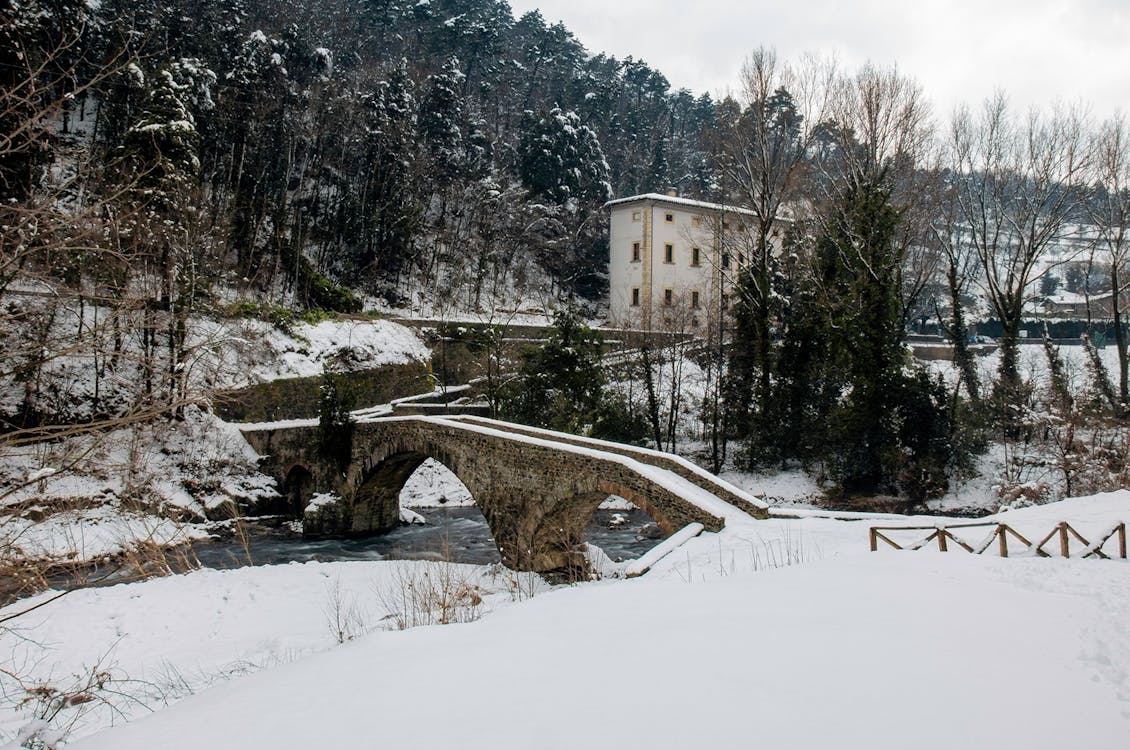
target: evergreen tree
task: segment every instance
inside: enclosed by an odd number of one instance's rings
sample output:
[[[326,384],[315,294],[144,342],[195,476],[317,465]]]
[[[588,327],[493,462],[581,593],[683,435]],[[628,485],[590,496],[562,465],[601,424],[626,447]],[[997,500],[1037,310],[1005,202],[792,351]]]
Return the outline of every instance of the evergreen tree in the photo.
[[[528,424],[562,431],[579,433],[584,425],[593,423],[600,405],[605,381],[601,362],[602,338],[583,323],[575,312],[567,310],[555,312],[554,321],[542,346],[524,351],[518,376],[512,390],[503,401],[505,418]]]
[[[611,194],[608,178],[609,168],[594,131],[582,124],[576,113],[555,108],[532,125],[521,141],[519,172],[524,182],[534,194],[542,196],[562,205],[570,200],[607,200]]]
[[[123,152],[136,177],[132,189],[137,203],[173,222],[172,231],[184,229],[179,222],[186,204],[185,199],[193,187],[199,171],[198,138],[195,121],[183,99],[190,95],[189,84],[177,81],[177,73],[184,71],[181,65],[165,67],[155,75],[138,118],[125,134]]]
[[[461,84],[464,78],[456,58],[450,57],[439,73],[429,76],[424,87],[424,94],[419,106],[418,131],[425,144],[432,173],[441,180],[448,181],[455,177],[464,164],[463,141],[463,109],[461,92]]]
[[[374,285],[382,279],[396,278],[411,261],[415,236],[422,220],[422,209],[417,197],[415,165],[409,156],[417,138],[416,102],[406,60],[391,71],[387,81],[380,82],[373,93],[362,98],[362,114],[365,130],[364,147],[354,205],[346,210],[341,220],[356,221],[353,254],[353,267]]]
[[[771,428],[754,436],[756,448],[777,450],[776,458],[824,462],[849,497],[879,494],[900,495],[914,502],[945,492],[947,474],[961,458],[952,421],[953,405],[944,387],[910,365],[905,351],[900,263],[895,241],[900,218],[890,201],[890,190],[873,183],[846,192],[835,220],[817,243],[813,254],[795,278],[783,320],[785,325],[773,387]]]

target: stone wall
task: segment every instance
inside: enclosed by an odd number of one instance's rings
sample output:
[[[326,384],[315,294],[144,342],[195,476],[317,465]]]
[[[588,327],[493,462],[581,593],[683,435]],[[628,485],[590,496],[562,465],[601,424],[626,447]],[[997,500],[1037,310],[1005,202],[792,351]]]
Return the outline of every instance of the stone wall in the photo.
[[[432,352],[432,368],[437,377],[443,382],[450,385],[464,383],[483,376],[487,371],[488,352],[484,345],[489,329],[494,328],[502,331],[496,354],[506,361],[505,369],[514,370],[521,352],[526,348],[539,346],[549,330],[548,326],[447,322],[431,320],[396,319],[396,322],[417,329],[424,335]],[[674,333],[659,331],[639,331],[597,327],[594,331],[603,338],[605,353],[640,347],[646,343],[658,347],[668,346],[677,341],[691,340],[691,334]]]
[[[214,404],[216,414],[227,421],[242,422],[266,422],[287,419],[313,418],[319,416],[321,376],[283,379],[216,394]],[[426,363],[412,362],[344,373],[354,394],[357,408],[386,403],[394,399],[427,392],[433,388],[429,367]]]

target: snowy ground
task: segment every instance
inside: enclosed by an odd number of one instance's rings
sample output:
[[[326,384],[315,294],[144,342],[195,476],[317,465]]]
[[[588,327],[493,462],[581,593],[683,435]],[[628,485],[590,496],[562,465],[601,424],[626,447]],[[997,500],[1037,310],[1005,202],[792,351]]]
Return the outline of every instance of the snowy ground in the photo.
[[[872,516],[846,522],[810,514],[806,518],[732,522],[721,534],[704,534],[663,559],[642,579],[562,587],[513,607],[531,588],[484,569],[458,568],[460,580],[483,590],[485,617],[468,624],[387,632],[386,612],[394,610],[419,563],[335,563],[214,571],[73,593],[13,622],[22,632],[3,634],[0,650],[29,673],[63,683],[99,662],[122,681],[113,685],[150,706],[117,699],[129,724],[73,743],[72,748],[291,748],[368,746],[521,748],[536,747],[863,747],[896,748],[1118,746],[1130,732],[1130,646],[1123,629],[1130,612],[1130,565],[1122,561],[976,557],[960,552],[867,552],[869,525],[919,525],[924,519]],[[1130,520],[1130,490],[1006,513],[1007,522],[1032,538],[1067,519],[1089,538],[1118,520]],[[107,725],[113,717],[106,707],[84,704],[61,713],[91,709],[75,728],[76,738]],[[29,720],[28,708],[4,712],[0,727],[8,738]]]
[[[1022,378],[1031,382],[1038,389],[1048,388],[1048,375],[1047,358],[1041,341],[1020,345],[1019,369]],[[1087,354],[1081,345],[1064,345],[1057,348],[1064,361],[1068,383],[1075,392],[1080,392],[1090,386],[1087,365]],[[979,373],[983,384],[990,383],[995,379],[1000,357],[999,349],[976,358]],[[1111,377],[1117,382],[1118,373],[1117,352],[1113,345],[1099,350],[1100,358]],[[923,362],[929,371],[942,374],[951,384],[957,376],[953,363],[939,360]]]
[[[239,355],[227,361],[232,364],[228,387],[258,383],[281,378],[316,376],[322,374],[323,364],[336,364],[351,368],[369,368],[412,361],[428,361],[431,353],[414,330],[391,321],[375,320],[371,321],[323,321],[313,325],[301,324],[295,325],[293,334],[287,334],[259,321],[243,321],[245,345],[232,347]]]
[[[208,515],[227,517],[231,511],[227,504],[251,502],[276,495],[274,481],[258,472],[257,457],[235,427],[192,407],[182,421],[172,424],[142,425],[92,437],[76,438],[59,443],[3,448],[0,452],[0,558],[79,562],[93,560],[136,547],[139,543],[173,544],[208,535],[207,527],[192,523]]]

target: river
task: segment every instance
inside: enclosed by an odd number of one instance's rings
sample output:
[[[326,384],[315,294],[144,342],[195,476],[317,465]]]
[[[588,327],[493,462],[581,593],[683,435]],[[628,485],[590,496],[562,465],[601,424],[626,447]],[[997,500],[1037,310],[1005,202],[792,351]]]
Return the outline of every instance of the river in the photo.
[[[428,523],[404,525],[384,534],[357,539],[307,539],[292,531],[255,524],[244,542],[238,538],[215,539],[195,544],[193,550],[201,565],[212,568],[226,568],[295,562],[400,559],[444,559],[459,563],[488,564],[501,560],[485,519],[477,508],[473,507],[425,508],[416,510]],[[641,510],[597,510],[585,531],[584,540],[601,548],[614,561],[637,558],[660,541],[651,518]]]

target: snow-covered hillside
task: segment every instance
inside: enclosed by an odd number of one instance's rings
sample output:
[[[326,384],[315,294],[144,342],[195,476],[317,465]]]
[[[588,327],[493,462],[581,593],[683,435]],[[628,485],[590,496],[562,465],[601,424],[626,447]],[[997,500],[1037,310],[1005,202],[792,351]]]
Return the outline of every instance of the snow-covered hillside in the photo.
[[[203,408],[189,405],[180,419],[124,423],[121,428],[50,442],[0,445],[0,551],[5,557],[75,561],[91,560],[132,548],[140,542],[177,543],[209,534],[207,530],[183,522],[231,514],[223,505],[244,507],[275,495],[275,482],[258,471],[256,456],[234,425],[223,422]],[[207,393],[213,389],[237,387],[279,378],[319,375],[327,363],[354,370],[429,359],[429,350],[413,329],[388,321],[333,320],[310,324],[296,323],[287,333],[259,320],[194,320],[196,358],[190,363],[193,387]],[[112,394],[110,385],[97,385],[89,358],[82,352],[53,360],[43,373],[44,388],[78,409],[98,387]],[[0,377],[0,392],[11,396],[23,391]]]

